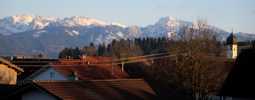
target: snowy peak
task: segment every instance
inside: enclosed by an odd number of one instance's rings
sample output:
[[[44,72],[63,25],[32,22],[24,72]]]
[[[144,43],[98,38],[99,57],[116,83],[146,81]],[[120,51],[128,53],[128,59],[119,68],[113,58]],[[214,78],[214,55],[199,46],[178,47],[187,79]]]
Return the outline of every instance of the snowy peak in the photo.
[[[30,24],[31,28],[35,30],[38,29],[42,29],[50,24],[50,23],[55,22],[59,19],[55,18],[56,17],[48,17],[36,16],[36,18],[35,16],[33,20]]]
[[[14,16],[8,17],[1,19],[0,20],[0,28],[3,30],[5,30],[5,34],[7,35],[13,33],[21,32],[25,31],[29,29],[29,27],[28,27],[31,22],[32,22],[33,18],[32,16],[24,15],[20,16]]]
[[[23,15],[19,16],[18,15],[9,17],[6,18],[7,20],[10,19],[8,20],[15,24],[16,23],[29,23],[33,20],[33,16],[27,15]]]
[[[56,18],[49,17],[45,17],[37,16],[36,17],[29,15],[18,15],[14,16],[6,17],[2,19],[0,19],[0,28],[6,31],[2,32],[4,31],[0,31],[2,34],[9,35],[16,33],[23,32],[27,31],[36,30],[42,29],[48,25],[49,23],[57,21],[56,20]]]
[[[182,25],[183,26],[190,25],[190,22],[182,21],[183,20],[178,20],[174,17],[168,16],[164,17],[163,17],[158,20],[155,24],[147,26],[143,28],[145,34],[143,35],[146,37],[160,37],[164,36],[169,37],[176,36],[179,31]]]
[[[123,24],[114,22],[112,23],[111,24],[111,25],[116,26],[123,27],[121,28],[126,28],[127,26]]]
[[[91,18],[85,17],[73,16],[75,17],[65,18],[61,21],[59,22],[64,26],[68,27],[77,26],[88,26],[90,25],[103,26],[107,25],[107,23],[102,21]]]
[[[2,19],[0,19],[0,33],[6,35],[10,35],[16,33],[28,31],[35,30],[39,30],[44,28],[51,24],[54,25],[67,27],[88,26],[92,25],[97,26],[102,26],[111,25],[106,23],[106,22],[91,18],[85,17],[73,16],[75,17],[61,18],[63,19],[52,17],[35,16],[25,15],[16,15],[18,16],[14,16],[6,17]]]
[[[168,27],[174,27],[179,25],[179,22],[175,17],[167,16],[168,17],[164,17],[160,18],[158,22],[157,21],[155,25],[163,26]]]

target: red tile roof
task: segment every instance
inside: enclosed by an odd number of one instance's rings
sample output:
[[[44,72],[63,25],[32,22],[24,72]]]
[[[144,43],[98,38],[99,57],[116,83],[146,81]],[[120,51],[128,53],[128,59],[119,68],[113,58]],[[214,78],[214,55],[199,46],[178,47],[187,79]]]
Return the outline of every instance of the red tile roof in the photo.
[[[58,60],[54,59],[13,59],[15,60],[10,61],[14,64],[18,66],[24,70],[23,74],[22,72],[21,75],[18,76],[18,80],[23,80],[25,79],[34,73],[47,65],[52,62],[56,62]]]
[[[91,64],[95,64],[102,63],[111,62],[112,61],[112,57],[108,57],[98,56],[86,56],[84,57],[80,58],[82,59],[60,59],[59,62],[63,64],[89,64],[87,63]]]
[[[112,65],[110,64],[99,65],[95,65],[77,64],[53,64],[49,66],[53,67],[53,68],[57,71],[63,75],[68,77],[70,75],[75,72],[76,74],[77,72],[77,78],[78,76],[79,80],[83,80],[100,79],[110,79],[127,78],[128,76],[128,74],[124,72],[122,72],[119,66],[114,65],[112,70]]]
[[[87,56],[86,58],[80,59],[70,59],[72,60],[61,59],[57,62],[50,65],[52,67],[57,71],[66,76],[68,76],[75,72],[80,80],[84,80],[99,79],[114,79],[127,78],[128,76],[129,75],[125,72],[122,72],[121,68],[117,65],[113,65],[110,63],[101,64],[103,63],[101,62],[109,62],[112,60],[111,57],[95,57]],[[89,65],[88,63],[89,61]]]
[[[57,60],[53,59],[18,59],[13,61],[13,63],[19,66],[24,69],[25,72],[21,74],[18,78],[19,80],[23,80],[30,76],[31,76],[39,73],[35,73],[35,72],[39,72],[40,73],[41,71],[51,67],[55,69],[55,70],[59,72],[63,75],[68,77],[70,75],[74,72],[77,73],[79,79],[81,80],[100,79],[112,79],[127,78],[128,76],[128,74],[124,72],[122,72],[120,67],[116,65],[112,66],[111,64],[99,64],[97,63],[103,62],[107,62],[111,61],[111,57],[96,57],[88,56],[84,59],[61,59]],[[89,62],[90,62],[90,64],[86,63]]]
[[[120,79],[116,80],[102,80],[82,81],[35,81],[35,84],[40,87],[46,90],[50,93],[62,99],[67,100],[148,100],[155,99],[155,93],[152,89],[144,80],[140,79]]]

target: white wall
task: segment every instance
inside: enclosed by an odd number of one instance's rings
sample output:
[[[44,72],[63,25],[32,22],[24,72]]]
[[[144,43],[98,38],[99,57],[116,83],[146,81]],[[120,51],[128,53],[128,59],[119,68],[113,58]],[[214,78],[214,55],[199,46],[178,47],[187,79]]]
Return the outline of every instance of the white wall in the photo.
[[[56,98],[44,92],[37,90],[31,90],[33,91],[24,92],[26,93],[22,94],[22,100],[58,100]]]
[[[235,59],[237,56],[238,52],[238,48],[236,44],[232,45],[228,45],[227,48],[227,58],[231,59]]]
[[[68,78],[67,78],[58,72],[54,69],[52,68],[48,68],[46,71],[42,72],[38,75],[33,77],[32,80],[68,80]]]
[[[17,77],[17,73],[14,69],[10,68],[6,65],[2,64],[0,64],[0,84],[9,84],[13,85],[16,84]]]
[[[237,52],[238,48],[237,50],[237,45],[235,43],[232,47],[232,51],[233,49],[232,54],[232,58],[237,58],[238,50]]]

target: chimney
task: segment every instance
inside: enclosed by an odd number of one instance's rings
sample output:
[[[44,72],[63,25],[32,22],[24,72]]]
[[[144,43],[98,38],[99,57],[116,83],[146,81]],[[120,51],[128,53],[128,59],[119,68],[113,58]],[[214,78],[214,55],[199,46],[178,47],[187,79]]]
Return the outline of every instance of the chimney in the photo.
[[[68,78],[70,79],[68,80],[79,80],[78,77],[78,76],[77,72],[73,71],[72,71]]]

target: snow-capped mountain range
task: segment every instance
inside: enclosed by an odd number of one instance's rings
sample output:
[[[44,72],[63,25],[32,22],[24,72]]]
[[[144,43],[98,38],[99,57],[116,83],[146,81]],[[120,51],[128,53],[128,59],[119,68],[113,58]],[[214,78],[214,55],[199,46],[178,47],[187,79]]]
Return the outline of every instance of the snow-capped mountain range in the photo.
[[[127,26],[119,23],[113,22],[107,22],[92,18],[76,16],[72,17],[61,18],[53,17],[33,16],[27,15],[22,15],[18,16],[13,16],[7,17],[0,19],[0,55],[22,55],[42,53],[49,55],[51,57],[56,57],[59,51],[66,47],[71,47],[88,45],[90,42],[94,42],[95,44],[104,43],[106,44],[111,42],[114,39],[122,39],[142,37],[163,37],[161,36],[171,37],[174,33],[178,33],[180,26],[186,25],[191,26],[192,22],[185,21],[179,20],[173,17],[162,17],[154,24],[143,27],[135,26]],[[211,26],[214,28],[222,35],[221,38],[224,39],[228,36],[229,33],[221,29]],[[249,39],[255,39],[255,35],[248,35]],[[240,37],[248,36],[241,33],[237,35]]]
[[[37,30],[43,29],[48,26],[63,27],[74,27],[85,26],[91,26],[89,25],[99,26],[114,25],[124,27],[126,26],[116,23],[106,23],[106,22],[91,18],[86,17],[82,17],[76,16],[64,18],[49,17],[37,16],[23,15],[21,16],[14,16],[6,17],[2,19],[0,19],[0,26],[2,30],[0,30],[0,32],[4,35],[10,35],[16,33],[28,31]]]

